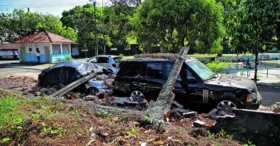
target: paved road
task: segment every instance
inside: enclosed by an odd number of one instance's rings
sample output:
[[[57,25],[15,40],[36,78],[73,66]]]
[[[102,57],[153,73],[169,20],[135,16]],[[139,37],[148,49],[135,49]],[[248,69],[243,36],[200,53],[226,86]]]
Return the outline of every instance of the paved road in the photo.
[[[0,64],[6,64],[19,63],[19,60],[0,60]]]
[[[0,77],[11,75],[18,75],[27,76],[31,76],[35,78],[37,78],[39,73],[42,71],[40,70],[27,69],[21,68],[0,68]]]
[[[260,93],[262,96],[262,105],[267,106],[269,106],[275,103],[276,102],[280,102],[280,87],[271,87],[259,86],[258,89]]]

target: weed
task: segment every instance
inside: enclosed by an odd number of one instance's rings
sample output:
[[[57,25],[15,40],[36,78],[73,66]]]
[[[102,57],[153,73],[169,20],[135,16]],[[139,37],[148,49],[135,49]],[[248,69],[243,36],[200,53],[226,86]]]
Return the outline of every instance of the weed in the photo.
[[[246,133],[248,131],[244,128],[242,128],[241,131],[242,133]]]
[[[136,132],[138,131],[134,128],[133,128],[128,132],[126,133],[129,135],[138,133]]]
[[[3,139],[2,137],[2,142],[4,143],[9,141],[12,140],[8,137],[4,137]]]
[[[100,116],[106,117],[108,116],[112,116],[116,113],[113,112],[103,110],[105,109],[100,109],[102,110],[99,110],[97,114]]]
[[[123,116],[119,118],[118,119],[116,122],[119,123],[124,121],[129,117],[127,116]]]
[[[66,132],[66,129],[60,128],[62,127],[58,128],[47,127],[47,124],[44,122],[42,122],[43,132],[40,134],[46,135],[50,135],[48,134],[55,135],[64,136]]]
[[[248,139],[247,144],[244,144],[244,146],[257,146],[254,144],[249,140]]]
[[[216,139],[215,134],[210,132],[209,130],[208,133],[208,138],[214,140]]]
[[[144,120],[149,122],[152,123],[152,119],[149,117],[150,116],[145,114],[144,116]]]
[[[39,122],[41,115],[39,114],[33,113],[35,114],[31,114],[33,115],[31,116],[33,121],[35,122]]]
[[[224,129],[221,129],[221,131],[219,133],[220,136],[224,138],[227,138],[232,140],[233,139],[233,135],[228,134]]]

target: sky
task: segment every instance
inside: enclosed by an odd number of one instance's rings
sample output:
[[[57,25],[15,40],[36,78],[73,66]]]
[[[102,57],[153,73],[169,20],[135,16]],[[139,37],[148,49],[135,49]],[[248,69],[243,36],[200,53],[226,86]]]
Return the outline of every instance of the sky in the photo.
[[[89,3],[93,3],[89,1],[91,0],[0,0],[0,12],[11,12],[15,9],[24,9],[26,12],[29,6],[30,12],[36,12],[44,14],[53,14],[53,15],[61,17],[64,10],[68,10],[78,5],[83,5]],[[95,0],[97,1],[97,5],[102,5],[102,0]],[[108,0],[104,0],[104,5],[105,5]]]

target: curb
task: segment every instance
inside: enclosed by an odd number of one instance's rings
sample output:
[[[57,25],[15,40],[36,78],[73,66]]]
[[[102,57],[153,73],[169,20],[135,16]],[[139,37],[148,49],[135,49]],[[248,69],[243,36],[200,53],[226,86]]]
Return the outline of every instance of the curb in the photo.
[[[258,83],[255,85],[260,86],[273,87],[280,87],[280,82],[278,83]]]

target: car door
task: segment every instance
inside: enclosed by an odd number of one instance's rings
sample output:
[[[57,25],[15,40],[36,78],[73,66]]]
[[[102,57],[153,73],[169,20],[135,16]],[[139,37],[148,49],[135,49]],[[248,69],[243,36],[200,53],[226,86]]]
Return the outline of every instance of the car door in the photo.
[[[151,99],[155,100],[160,92],[162,87],[166,81],[166,78],[164,76],[164,66],[162,62],[147,62],[146,67],[145,88],[146,86],[145,92],[147,95],[149,99]]]
[[[121,68],[117,75],[115,80],[114,83],[115,88],[114,91],[115,93],[113,94],[119,95],[130,96],[130,94],[134,91],[139,91],[143,92],[145,89],[145,67],[144,63],[140,62],[125,62],[121,64]]]

